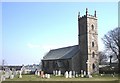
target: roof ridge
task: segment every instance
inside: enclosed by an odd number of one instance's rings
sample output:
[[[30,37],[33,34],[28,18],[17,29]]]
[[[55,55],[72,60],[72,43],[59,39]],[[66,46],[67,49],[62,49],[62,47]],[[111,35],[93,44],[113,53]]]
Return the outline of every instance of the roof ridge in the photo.
[[[58,49],[70,48],[75,46],[79,46],[78,45],[75,45],[71,46],[61,47],[56,49],[52,49],[49,51],[60,50]]]

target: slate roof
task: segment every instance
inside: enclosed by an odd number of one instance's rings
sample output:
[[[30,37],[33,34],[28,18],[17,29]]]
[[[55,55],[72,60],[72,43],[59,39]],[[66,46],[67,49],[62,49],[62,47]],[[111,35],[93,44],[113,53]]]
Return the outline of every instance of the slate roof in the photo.
[[[73,45],[75,46],[71,46],[57,49],[50,50],[43,58],[43,60],[52,60],[61,59],[65,59],[72,58],[79,50],[79,46],[77,45]]]

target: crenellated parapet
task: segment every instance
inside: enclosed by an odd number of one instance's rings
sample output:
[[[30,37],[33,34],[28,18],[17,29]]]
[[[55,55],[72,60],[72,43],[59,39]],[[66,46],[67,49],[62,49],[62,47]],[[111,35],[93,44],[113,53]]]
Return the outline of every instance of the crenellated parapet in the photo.
[[[87,18],[87,17],[90,18],[97,19],[96,13],[96,9],[94,12],[94,15],[90,15],[88,12],[88,8],[86,8],[86,15],[85,15],[81,17],[80,16],[80,12],[78,12],[78,19]]]

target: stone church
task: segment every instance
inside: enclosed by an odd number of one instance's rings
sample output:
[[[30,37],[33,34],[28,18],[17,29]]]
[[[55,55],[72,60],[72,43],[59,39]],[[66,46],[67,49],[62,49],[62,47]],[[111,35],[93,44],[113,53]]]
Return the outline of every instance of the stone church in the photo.
[[[60,48],[51,50],[43,57],[42,62],[42,70],[46,72],[47,73],[52,73],[54,69],[55,70],[61,70],[63,74],[66,71],[75,71],[79,73],[80,73],[81,70],[83,70],[87,72],[87,73],[89,72],[90,74],[94,73],[98,73],[99,71],[99,65],[98,58],[99,60],[98,51],[98,40],[97,23],[97,19],[96,12],[95,10],[94,15],[90,15],[88,14],[88,10],[86,7],[86,13],[85,15],[81,17],[80,15],[80,11],[78,14],[78,45],[71,46],[67,47]]]

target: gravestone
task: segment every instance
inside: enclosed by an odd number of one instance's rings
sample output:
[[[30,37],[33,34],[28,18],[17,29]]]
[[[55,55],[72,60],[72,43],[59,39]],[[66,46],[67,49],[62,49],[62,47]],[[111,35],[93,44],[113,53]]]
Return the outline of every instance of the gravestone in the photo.
[[[47,74],[45,74],[45,78],[47,78]]]
[[[5,75],[1,75],[0,80],[1,82],[6,80]]]
[[[9,78],[10,76],[9,77],[9,72],[7,70],[5,73],[5,78]]]
[[[44,71],[41,71],[41,77],[44,78]]]
[[[17,69],[16,74],[17,75],[19,75],[19,71]]]
[[[76,71],[75,77],[78,77],[78,73]]]
[[[58,76],[61,76],[61,71],[59,69],[58,73]]]
[[[35,74],[36,76],[38,71],[36,69]]]
[[[40,71],[39,72],[38,70],[37,75],[40,76]]]
[[[45,74],[45,78],[50,78],[50,74]]]
[[[83,72],[85,71],[81,70],[81,77],[85,77],[84,76]]]
[[[22,71],[19,71],[19,78],[22,78]]]
[[[84,71],[84,77],[86,77],[86,71]]]
[[[53,70],[53,75],[56,75],[55,70]]]
[[[17,75],[17,71],[14,71],[12,72],[15,77]]]
[[[0,83],[2,79],[2,71],[0,69]]]
[[[68,78],[69,76],[68,71],[66,71],[65,74],[65,78]]]
[[[14,77],[14,75],[10,75],[10,79],[13,79]]]
[[[69,78],[72,78],[72,71],[69,71]]]
[[[57,77],[58,75],[58,71],[56,69],[55,73]]]
[[[92,74],[91,76],[89,71],[87,77],[90,78],[92,78]]]
[[[50,78],[50,74],[47,74],[47,78]]]
[[[14,73],[10,70],[9,73],[9,77]]]
[[[12,73],[15,77],[17,75],[16,71],[13,67],[12,69]]]
[[[2,75],[3,71],[1,69],[0,72],[0,77]]]
[[[73,72],[73,78],[75,78],[75,74],[76,74],[74,70]]]
[[[113,77],[115,77],[113,73],[112,76]]]

